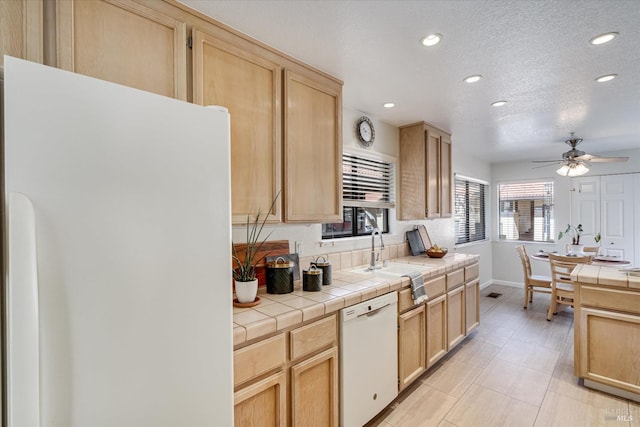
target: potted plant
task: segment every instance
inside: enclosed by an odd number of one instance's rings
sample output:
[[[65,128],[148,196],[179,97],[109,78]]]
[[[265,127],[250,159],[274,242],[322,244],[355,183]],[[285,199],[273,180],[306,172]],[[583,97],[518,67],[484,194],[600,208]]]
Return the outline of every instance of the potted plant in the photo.
[[[265,258],[267,254],[259,255],[262,247],[272,233],[269,233],[262,241],[260,237],[268,217],[268,213],[272,211],[274,207],[279,194],[274,199],[267,213],[261,218],[261,212],[259,209],[253,220],[247,214],[246,229],[246,245],[243,254],[236,246],[232,240],[232,258],[234,262],[232,268],[236,297],[239,303],[251,303],[256,300],[258,281],[256,274],[256,266]]]
[[[582,223],[575,226],[570,225],[572,224],[567,224],[567,227],[565,231],[560,231],[558,236],[558,240],[562,239],[565,235],[570,237],[572,242],[571,247],[570,253],[582,253],[583,251],[584,245],[580,243],[580,239],[583,233]],[[596,243],[600,241],[601,236],[599,232],[593,236]]]

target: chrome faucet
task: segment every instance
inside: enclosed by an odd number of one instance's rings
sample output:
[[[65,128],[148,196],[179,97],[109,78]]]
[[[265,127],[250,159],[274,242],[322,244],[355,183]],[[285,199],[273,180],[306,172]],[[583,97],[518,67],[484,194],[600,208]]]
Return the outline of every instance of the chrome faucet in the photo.
[[[376,264],[380,257],[380,253],[376,254],[375,245],[375,237],[377,233],[380,237],[380,251],[384,248],[383,235],[377,227],[372,230],[372,239],[371,254],[369,270],[373,270],[377,269]]]
[[[380,257],[380,252],[376,255],[375,244],[375,237],[377,233],[380,237],[380,251],[384,248],[383,236],[378,226],[375,216],[365,209],[364,212],[373,227],[372,234],[371,232],[372,237],[371,254],[369,270],[373,270],[377,269],[376,264]]]

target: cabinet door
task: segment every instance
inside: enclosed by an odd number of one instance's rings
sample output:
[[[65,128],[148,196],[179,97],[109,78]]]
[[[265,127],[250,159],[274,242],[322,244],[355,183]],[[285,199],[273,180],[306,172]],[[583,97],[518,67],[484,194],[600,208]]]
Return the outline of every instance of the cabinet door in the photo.
[[[579,330],[575,332],[580,334],[579,347],[579,376],[603,384],[634,393],[640,393],[640,366],[637,358],[640,353],[640,316],[604,310],[579,307]]]
[[[418,307],[399,316],[398,345],[398,354],[399,390],[403,390],[422,374],[426,370],[425,345],[425,305],[423,304]]]
[[[325,427],[338,426],[339,418],[338,363],[338,348],[334,347],[295,365],[291,369],[291,392],[292,418],[291,425],[296,426],[311,426]]]
[[[243,427],[249,426],[256,427],[262,426],[267,427],[272,427],[277,426],[282,427],[286,426],[286,373],[280,372],[262,380],[245,387],[235,392],[234,397],[234,426]]]
[[[400,191],[398,217],[403,220],[424,219],[426,214],[425,210],[426,204],[425,198],[427,193],[425,188],[426,182],[425,170],[426,148],[426,133],[424,125],[421,123],[416,125],[400,128],[399,163],[400,167],[399,174],[400,178],[399,193]]]
[[[439,207],[440,217],[452,217],[452,190],[451,167],[451,140],[448,135],[442,134],[440,141],[440,194]]]
[[[440,148],[441,134],[431,129],[427,130],[426,149],[426,218],[438,218],[440,215],[440,154]]]
[[[440,358],[446,354],[447,350],[447,295],[444,294],[439,297],[427,302],[426,334],[427,352],[427,367],[430,367],[437,362]]]
[[[465,294],[466,304],[466,314],[465,312],[466,330],[467,334],[479,326],[480,320],[480,312],[479,308],[480,294],[480,289],[479,280],[476,279],[466,284]]]
[[[0,5],[0,66],[3,61],[3,55],[7,55],[28,60],[39,63],[43,63],[43,0],[1,0]]]
[[[465,286],[461,286],[453,290],[452,290],[447,293],[447,325],[448,351],[463,340],[466,334],[465,311],[466,304],[465,297]]]
[[[57,0],[57,64],[60,68],[166,96],[187,100],[186,56],[186,24],[132,1],[127,2],[115,0]]]
[[[248,216],[255,216],[257,212],[266,213],[281,189],[281,67],[254,52],[259,50],[257,46],[252,53],[200,31],[193,30],[193,79],[194,103],[205,105],[221,105],[229,110],[231,118],[231,175],[232,217],[233,223],[244,224]],[[281,220],[281,200],[270,214],[269,221],[276,222]]]
[[[285,221],[290,222],[340,222],[342,217],[342,109],[341,86],[336,83],[332,85],[315,79],[311,73],[303,75],[286,69],[285,74],[284,142],[285,208]]]

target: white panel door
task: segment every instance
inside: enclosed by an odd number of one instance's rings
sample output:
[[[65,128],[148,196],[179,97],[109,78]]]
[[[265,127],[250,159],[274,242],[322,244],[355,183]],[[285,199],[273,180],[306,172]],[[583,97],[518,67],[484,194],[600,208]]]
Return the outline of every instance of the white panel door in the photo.
[[[590,246],[598,245],[594,240],[594,235],[600,231],[600,176],[589,176],[587,177],[573,178],[573,186],[571,196],[571,223],[574,227],[581,223],[585,234],[581,237],[581,243]],[[565,224],[558,224],[558,230],[564,230],[566,226]]]
[[[619,256],[628,260],[634,260],[634,226],[633,222],[634,188],[634,176],[629,174],[611,175],[601,177],[601,232],[602,236],[601,245],[603,254]]]

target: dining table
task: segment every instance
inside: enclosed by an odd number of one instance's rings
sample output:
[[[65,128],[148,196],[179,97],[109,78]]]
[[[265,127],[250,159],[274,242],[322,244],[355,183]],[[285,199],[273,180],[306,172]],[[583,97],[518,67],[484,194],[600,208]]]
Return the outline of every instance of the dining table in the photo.
[[[631,262],[623,259],[618,256],[608,255],[595,255],[592,260],[592,265],[606,266],[610,266],[612,267],[630,265]],[[531,258],[537,260],[549,262],[549,251],[539,251],[531,254]],[[551,253],[571,256],[571,254],[561,253],[556,251],[552,251]]]

